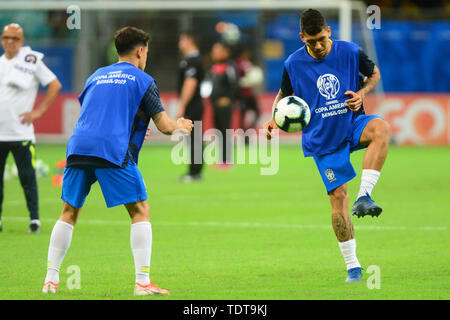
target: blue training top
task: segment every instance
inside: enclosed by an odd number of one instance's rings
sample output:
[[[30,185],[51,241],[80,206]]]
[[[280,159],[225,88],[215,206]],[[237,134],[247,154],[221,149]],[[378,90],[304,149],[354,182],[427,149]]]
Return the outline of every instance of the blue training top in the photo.
[[[354,43],[343,41],[333,40],[330,53],[324,59],[315,59],[307,52],[306,45],[299,49],[289,56],[284,64],[286,70],[290,78],[294,94],[307,102],[310,108],[311,114],[310,123],[303,129],[302,142],[303,151],[305,156],[318,156],[335,152],[351,139],[352,122],[356,116],[356,112],[351,111],[345,102],[350,96],[343,94],[348,90],[355,92],[359,90],[359,47]]]
[[[81,105],[81,112],[67,145],[66,158],[73,155],[98,157],[118,166],[125,167],[129,158],[137,164],[139,152],[142,146],[151,117],[155,114],[164,111],[159,96],[155,81],[152,77],[130,63],[126,62],[121,62],[106,67],[100,68],[87,79],[85,86],[79,97]]]

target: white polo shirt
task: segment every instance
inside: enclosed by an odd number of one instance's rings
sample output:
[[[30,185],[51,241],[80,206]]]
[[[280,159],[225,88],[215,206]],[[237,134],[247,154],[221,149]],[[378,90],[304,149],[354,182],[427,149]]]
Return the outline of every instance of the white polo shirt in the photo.
[[[10,84],[6,76],[10,73],[18,61],[19,53],[13,59],[7,59],[4,54],[0,58],[0,141],[17,141],[30,140],[35,142],[34,127],[32,124],[22,124],[19,115],[26,112],[30,112],[33,108],[38,90],[39,84],[46,86],[56,78],[55,74],[50,70],[46,66],[40,59],[36,62],[36,66],[31,84],[28,89],[22,89]]]

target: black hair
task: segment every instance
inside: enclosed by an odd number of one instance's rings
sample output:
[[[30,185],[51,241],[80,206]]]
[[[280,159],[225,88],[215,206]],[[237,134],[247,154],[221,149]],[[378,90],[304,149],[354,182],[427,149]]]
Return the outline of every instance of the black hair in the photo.
[[[117,52],[119,56],[128,54],[132,50],[139,45],[147,46],[150,39],[150,35],[144,31],[140,29],[133,27],[128,26],[117,30],[114,37],[114,41]]]
[[[185,30],[180,33],[180,36],[184,36],[192,40],[192,41],[196,47],[199,47],[199,40],[198,35],[191,30]]]
[[[315,9],[308,9],[303,11],[301,15],[300,22],[301,32],[313,36],[319,33],[327,27],[327,23],[325,18],[321,12]]]

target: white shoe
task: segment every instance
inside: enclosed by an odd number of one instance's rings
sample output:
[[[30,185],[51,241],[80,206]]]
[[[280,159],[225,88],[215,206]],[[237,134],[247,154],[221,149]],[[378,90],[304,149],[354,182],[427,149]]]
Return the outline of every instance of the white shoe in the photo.
[[[188,174],[181,176],[179,179],[179,181],[184,183],[188,183],[196,181],[198,181],[202,180],[202,178],[201,174],[195,174],[193,175]]]
[[[34,221],[30,222],[30,226],[28,232],[29,233],[39,233],[41,232],[41,228],[39,220],[32,220]]]
[[[48,294],[46,293],[50,293],[54,294],[58,292],[57,291],[58,284],[56,284],[50,281],[47,281],[44,285],[42,292]]]
[[[159,288],[152,282],[150,282],[150,284],[144,286],[138,283],[136,283],[134,290],[134,295],[143,296],[145,295],[162,294],[170,295],[170,292],[168,290]]]

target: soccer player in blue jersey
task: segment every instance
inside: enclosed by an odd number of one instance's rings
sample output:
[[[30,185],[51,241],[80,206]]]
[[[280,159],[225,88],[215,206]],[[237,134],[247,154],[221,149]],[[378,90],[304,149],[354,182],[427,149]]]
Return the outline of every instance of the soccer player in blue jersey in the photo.
[[[158,130],[168,135],[179,129],[189,134],[193,126],[191,120],[180,118],[175,122],[168,117],[161,103],[155,80],[144,71],[147,58],[149,35],[142,30],[132,27],[126,27],[117,31],[114,39],[119,58],[117,63],[99,69],[87,79],[84,89],[80,95],[81,113],[67,146],[67,163],[64,173],[62,193],[63,206],[62,213],[52,231],[48,253],[48,264],[43,293],[56,293],[59,280],[59,268],[70,245],[73,229],[92,184],[98,181],[102,190],[107,207],[122,205],[126,207],[131,219],[130,243],[134,259],[136,280],[134,295],[170,294],[169,291],[158,287],[149,279],[152,241],[152,230],[149,218],[150,209],[147,199],[146,187],[137,165],[139,152],[146,136],[148,125],[152,118]]]
[[[324,17],[318,10],[308,9],[303,12],[300,19],[301,39],[305,45],[290,55],[284,64],[284,72],[281,87],[274,102],[274,106],[284,97],[294,95],[303,98],[308,104],[311,111],[311,121],[303,130],[302,143],[304,155],[313,157],[326,188],[332,206],[332,225],[347,267],[348,275],[346,282],[361,282],[361,267],[356,256],[356,244],[352,222],[348,213],[349,199],[347,191],[347,182],[355,177],[356,173],[350,161],[350,153],[358,149],[367,148],[364,156],[360,192],[352,208],[352,214],[359,217],[370,216],[378,216],[383,209],[376,205],[371,198],[371,192],[378,179],[387,155],[390,136],[390,125],[378,116],[366,115],[363,108],[363,98],[373,90],[380,78],[380,71],[361,49],[354,43],[330,39],[331,31]],[[273,129],[277,127],[272,119],[264,125],[269,140]],[[367,77],[360,86],[360,74]]]

